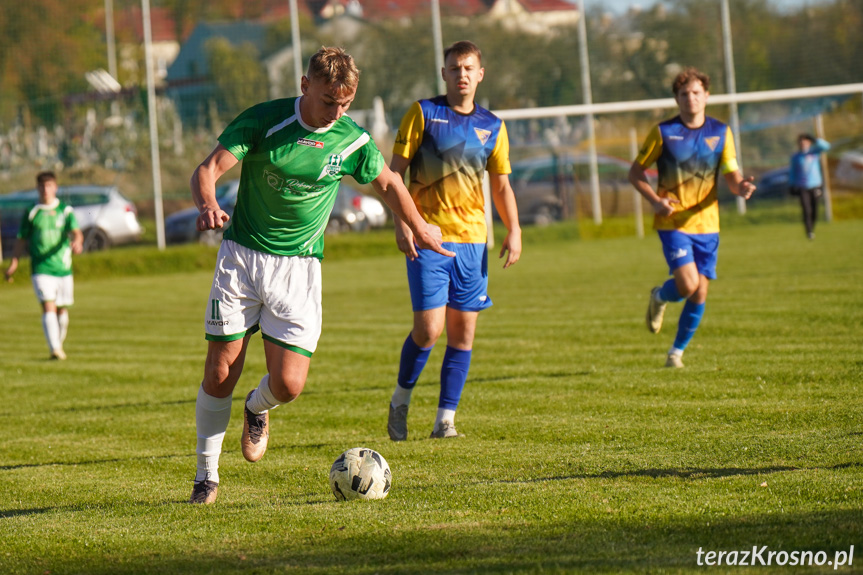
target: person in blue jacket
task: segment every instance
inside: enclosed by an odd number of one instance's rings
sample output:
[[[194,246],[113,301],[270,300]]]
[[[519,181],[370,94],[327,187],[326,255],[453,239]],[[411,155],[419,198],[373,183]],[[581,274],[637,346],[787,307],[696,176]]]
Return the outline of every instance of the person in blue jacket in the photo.
[[[789,181],[792,195],[799,196],[803,214],[803,219],[807,236],[810,240],[814,238],[814,229],[817,218],[817,203],[823,192],[823,178],[820,159],[820,154],[830,149],[830,144],[826,141],[808,134],[800,134],[797,139],[799,151],[791,156],[790,164]]]

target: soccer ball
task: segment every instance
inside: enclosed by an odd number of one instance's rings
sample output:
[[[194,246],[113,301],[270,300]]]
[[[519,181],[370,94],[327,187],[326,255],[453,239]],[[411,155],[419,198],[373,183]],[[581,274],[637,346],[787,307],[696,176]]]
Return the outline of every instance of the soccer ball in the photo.
[[[337,500],[370,499],[382,499],[386,497],[391,485],[391,473],[388,463],[380,454],[373,450],[361,447],[357,447],[348,450],[341,454],[332,465],[329,476],[330,486]]]

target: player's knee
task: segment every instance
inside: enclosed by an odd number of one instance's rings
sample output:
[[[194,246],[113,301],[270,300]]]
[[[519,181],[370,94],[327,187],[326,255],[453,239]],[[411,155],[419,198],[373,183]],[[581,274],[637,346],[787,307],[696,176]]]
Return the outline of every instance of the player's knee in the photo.
[[[285,374],[271,374],[269,382],[270,391],[277,400],[282,403],[289,403],[298,397],[304,388],[305,382],[305,377],[292,376]]]
[[[680,295],[685,299],[689,298],[699,290],[699,283],[698,278],[692,278],[684,277],[686,278],[681,278],[676,281],[676,286]]]
[[[420,348],[427,348],[433,346],[437,341],[442,333],[442,329],[437,329],[433,326],[419,326],[414,328],[412,335],[414,341]]]

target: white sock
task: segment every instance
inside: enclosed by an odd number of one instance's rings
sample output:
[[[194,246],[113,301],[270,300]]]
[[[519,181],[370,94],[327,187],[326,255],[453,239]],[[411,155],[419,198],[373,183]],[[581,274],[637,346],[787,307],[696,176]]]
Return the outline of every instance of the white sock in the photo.
[[[65,341],[68,329],[69,323],[69,316],[67,311],[62,313],[58,313],[57,316],[59,328],[59,337],[61,344]]]
[[[455,410],[450,409],[438,408],[435,423],[433,429],[437,430],[440,424],[444,421],[448,421],[454,424]]]
[[[259,385],[249,398],[246,405],[251,412],[257,414],[261,414],[277,407],[283,403],[278,401],[272,393],[269,384],[270,377],[268,373],[262,379]]]
[[[209,395],[200,387],[196,401],[197,459],[196,481],[202,481],[207,479],[219,483],[218,466],[223,441],[230,418],[232,397],[218,398]]]
[[[405,388],[397,384],[391,399],[391,405],[394,407],[398,407],[402,405],[409,405],[413,388]]]
[[[673,345],[669,350],[668,354],[671,355],[682,356],[684,352],[684,350],[677,349]]]
[[[59,326],[57,313],[52,311],[53,312],[43,312],[42,319],[43,331],[50,349],[52,353],[58,350],[62,349],[62,343],[60,337],[60,326]]]

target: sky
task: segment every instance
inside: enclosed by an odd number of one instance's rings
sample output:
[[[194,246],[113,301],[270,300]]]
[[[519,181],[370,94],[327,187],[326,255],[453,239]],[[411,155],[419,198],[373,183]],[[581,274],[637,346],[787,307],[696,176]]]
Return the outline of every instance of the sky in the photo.
[[[597,5],[605,7],[607,11],[612,11],[616,13],[621,13],[626,10],[629,6],[635,5],[643,8],[647,8],[655,4],[657,0],[584,0],[587,8],[591,8]],[[826,0],[770,0],[770,3],[783,10],[792,10],[805,5],[813,5]]]

